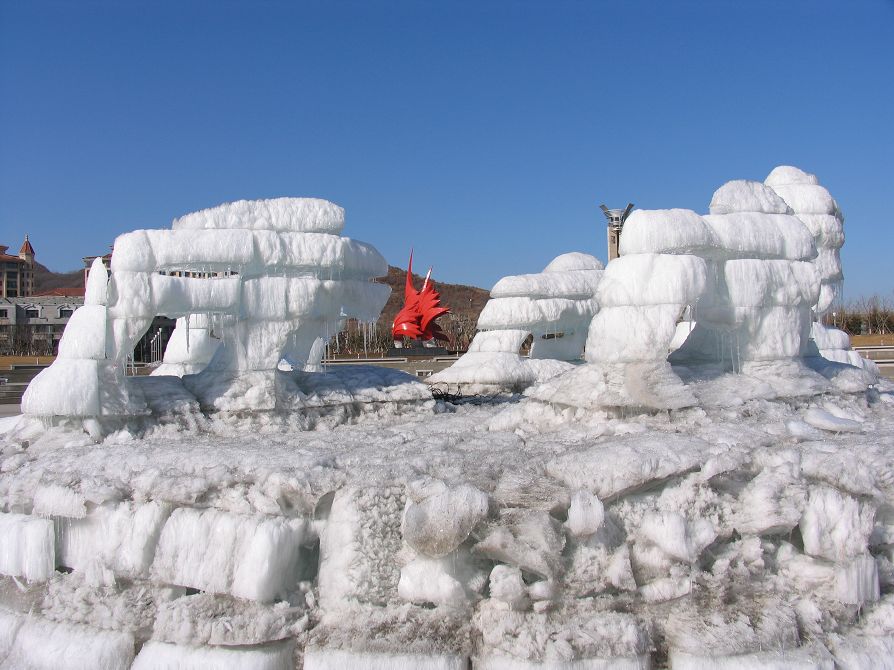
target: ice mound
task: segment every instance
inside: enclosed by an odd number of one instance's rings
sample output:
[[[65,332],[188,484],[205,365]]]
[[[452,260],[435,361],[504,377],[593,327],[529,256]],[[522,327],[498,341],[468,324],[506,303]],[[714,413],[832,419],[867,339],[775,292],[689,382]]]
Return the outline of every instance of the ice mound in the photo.
[[[429,384],[442,385],[452,391],[466,394],[517,391],[571,369],[570,363],[581,360],[586,339],[588,324],[599,308],[595,295],[602,276],[602,263],[592,256],[576,252],[559,256],[549,263],[542,273],[504,277],[491,289],[491,297],[479,316],[478,331],[467,352],[453,366],[428,378]],[[529,357],[520,357],[520,350],[527,337],[533,338]]]
[[[75,312],[63,337],[57,361],[34,380],[23,398],[24,414],[51,417],[133,416],[153,413],[153,399],[143,397],[122,377],[125,360],[156,314],[179,319],[158,373],[182,376],[185,391],[195,396],[203,409],[210,411],[269,410],[290,404],[277,389],[277,366],[284,358],[294,371],[318,370],[323,342],[351,317],[367,323],[376,320],[391,290],[370,280],[387,272],[386,260],[371,246],[339,235],[345,219],[342,208],[321,199],[284,198],[264,201],[239,201],[182,217],[174,222],[173,230],[141,230],[119,236],[115,244],[109,279],[100,260],[91,267],[85,306]]]

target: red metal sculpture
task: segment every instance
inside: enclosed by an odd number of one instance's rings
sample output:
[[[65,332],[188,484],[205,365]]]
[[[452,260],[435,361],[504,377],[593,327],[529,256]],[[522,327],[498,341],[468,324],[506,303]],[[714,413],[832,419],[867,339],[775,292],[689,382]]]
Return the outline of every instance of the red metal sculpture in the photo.
[[[440,296],[430,279],[431,267],[426,275],[421,291],[416,291],[412,281],[412,259],[413,255],[411,251],[405,286],[405,303],[394,319],[392,333],[396,342],[404,338],[426,340],[434,339],[446,341],[447,338],[435,320],[450,311],[449,307],[440,305]]]

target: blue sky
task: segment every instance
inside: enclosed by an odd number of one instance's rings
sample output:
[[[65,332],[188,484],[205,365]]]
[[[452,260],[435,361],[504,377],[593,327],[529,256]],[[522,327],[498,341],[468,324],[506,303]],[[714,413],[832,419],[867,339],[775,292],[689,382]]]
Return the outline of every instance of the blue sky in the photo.
[[[392,264],[404,264],[412,244],[418,268],[434,264],[434,279],[489,287],[502,275],[539,271],[558,253],[577,250],[605,257],[604,220],[597,206],[686,207],[705,212],[713,190],[731,178],[763,179],[776,164],[793,164],[819,175],[846,214],[845,295],[893,294],[894,108],[894,0],[718,0],[661,2],[481,1],[168,2],[0,0],[0,242],[17,248],[28,231],[42,263],[57,271],[77,268],[82,256],[105,252],[117,234],[138,228],[162,228],[183,213],[231,200],[289,195],[326,197],[347,208],[346,234],[375,244]]]

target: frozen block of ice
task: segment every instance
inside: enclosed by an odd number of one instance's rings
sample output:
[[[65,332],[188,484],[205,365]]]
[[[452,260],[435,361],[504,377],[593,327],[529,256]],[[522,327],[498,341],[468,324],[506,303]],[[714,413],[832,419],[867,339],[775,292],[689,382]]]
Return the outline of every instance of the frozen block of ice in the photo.
[[[136,230],[118,236],[114,242],[114,250],[111,261],[111,269],[113,273],[122,272],[150,272],[156,268],[156,261],[149,238],[146,230]]]
[[[447,654],[418,654],[380,653],[357,651],[314,649],[309,649],[304,654],[304,670],[343,670],[349,668],[359,670],[465,670],[468,666],[468,659],[463,656]]]
[[[779,258],[791,260],[810,260],[816,257],[817,251],[812,234],[800,219],[791,215],[739,212],[722,215],[707,215],[702,218],[713,231],[718,240],[720,248],[719,254],[728,257],[736,257]]]
[[[401,529],[404,540],[415,550],[430,557],[437,558],[454,551],[469,535],[474,528],[487,517],[489,501],[488,495],[467,484],[463,484],[453,487],[445,487],[441,490],[431,491],[427,494],[415,494],[412,485],[408,494],[411,500],[404,511]]]
[[[285,269],[291,272],[305,272],[322,279],[369,279],[387,274],[387,262],[373,246],[358,241],[329,234],[317,233],[276,232],[264,230],[253,231],[256,251],[254,273],[263,272],[265,268],[275,267]]]
[[[621,255],[652,253],[689,254],[716,248],[718,243],[713,231],[709,228],[700,215],[691,210],[683,209],[669,209],[665,210],[634,210],[625,222],[619,248]]]
[[[594,256],[585,253],[577,252],[570,252],[556,257],[544,268],[543,273],[575,271],[580,270],[600,270],[604,269],[602,262]]]
[[[201,272],[233,269],[235,270],[252,264],[254,257],[254,246],[251,232],[246,230],[178,230],[149,230],[145,231],[153,250],[153,254],[156,262],[155,269],[184,270]]]
[[[745,180],[733,180],[724,184],[714,192],[709,209],[712,215],[740,212],[754,212],[772,214],[791,214],[792,210],[772,188],[760,182]]]
[[[73,518],[84,518],[87,514],[85,496],[69,487],[58,484],[39,485],[33,497],[33,514],[40,516],[63,516]]]
[[[800,523],[800,527],[805,553],[833,560],[842,561],[865,553],[874,522],[874,508],[869,503],[862,503],[853,497],[826,486],[815,486],[810,490],[809,498]]]
[[[669,657],[670,665],[675,670],[835,670],[836,666],[832,657],[822,645],[818,643],[812,646],[776,651],[762,651],[753,653],[725,656],[713,656],[708,649],[702,656],[671,649]]]
[[[24,616],[0,610],[0,666],[2,666],[4,660],[12,648],[18,631],[25,620]]]
[[[484,588],[487,581],[487,573],[480,569],[469,555],[468,550],[463,549],[439,558],[431,558],[424,556],[418,556],[402,568],[398,585],[398,595],[405,600],[421,604],[429,603],[451,607],[463,607]]]
[[[405,501],[403,487],[344,487],[335,492],[329,516],[320,538],[319,592],[321,605],[328,610],[337,610],[349,606],[354,602],[383,605],[396,599],[400,572],[396,559],[403,545],[400,527]]]
[[[643,306],[621,306],[604,308],[595,317],[591,323],[586,348],[586,360],[592,363],[625,363],[645,361],[658,361],[666,359],[670,344],[675,334],[677,321],[685,306],[685,302],[680,304],[663,304]]]
[[[322,199],[312,198],[278,198],[263,200],[239,200],[185,215],[173,221],[172,226],[175,230],[188,229],[239,229],[326,233],[336,235],[343,230],[345,216],[344,209],[333,203]]]
[[[838,213],[837,204],[827,189],[819,184],[798,184],[784,185],[780,184],[772,188],[791,208],[796,214],[825,214],[834,215]]]
[[[706,265],[702,258],[690,255],[666,255],[649,253],[623,256],[612,261],[608,266],[600,283],[597,298],[602,310],[611,307],[657,305],[686,305],[695,302],[706,289]]]
[[[45,581],[55,572],[55,544],[52,521],[16,513],[0,513],[0,574],[24,578],[30,581]]]
[[[592,316],[598,309],[598,304],[595,299],[577,300],[557,298],[534,299],[526,297],[511,297],[507,298],[495,298],[488,301],[479,316],[478,330],[498,330],[515,329],[530,330],[536,326],[544,327],[548,324],[554,324],[557,331],[561,330],[563,322],[577,323]]]
[[[480,331],[476,333],[468,348],[468,352],[480,352],[484,353],[503,352],[517,354],[519,351],[524,341],[530,333],[525,330],[492,330],[490,331]]]
[[[152,318],[157,315],[153,297],[151,279],[153,275],[145,272],[135,272],[117,271],[112,274],[109,285],[109,316],[113,319],[132,319],[142,317]]]
[[[172,317],[178,317],[197,312],[233,313],[238,309],[240,297],[240,280],[239,276],[202,278],[192,277],[179,277],[156,274],[152,274],[150,279],[152,295],[156,313]]]
[[[76,570],[85,571],[96,561],[112,569],[116,574],[128,577],[148,577],[161,529],[171,511],[169,504],[158,502],[136,504],[128,502],[95,508],[83,519],[56,518],[57,560],[60,565]]]
[[[86,281],[84,305],[106,305],[108,297],[108,273],[101,257],[94,258]]]
[[[840,602],[847,604],[863,605],[864,603],[878,601],[880,596],[878,569],[875,559],[871,555],[865,554],[856,557],[836,566],[835,575],[836,595]]]
[[[823,247],[818,250],[817,257],[815,261],[817,271],[824,282],[834,282],[843,279],[843,274],[841,266],[840,255],[838,249],[834,249]]]
[[[307,523],[303,520],[230,514],[211,509],[178,508],[169,518],[162,531],[152,568],[153,577],[165,583],[191,587],[214,593],[227,593],[244,598],[267,602],[296,585],[299,572],[299,549],[305,537]]]
[[[57,623],[35,618],[27,618],[19,629],[12,648],[2,667],[36,670],[126,670],[131,667],[134,656],[134,637],[128,633],[97,630],[86,626]]]
[[[640,531],[644,537],[661,549],[667,555],[677,560],[687,563],[693,563],[705,548],[713,542],[718,534],[709,520],[703,519],[688,521],[681,514],[674,512],[659,513],[649,512],[645,516],[640,527]]]
[[[839,670],[865,670],[871,668],[875,670],[894,670],[894,636],[881,636],[854,634],[850,634],[845,637],[835,636],[830,642],[830,648],[835,658],[836,666]]]
[[[43,416],[96,416],[100,415],[99,394],[99,369],[97,360],[75,359],[57,359],[50,367],[43,370],[34,378],[25,391],[22,401],[22,410],[24,414]]]
[[[861,433],[863,429],[862,423],[854,420],[835,416],[829,412],[819,408],[810,408],[804,414],[804,421],[813,427],[832,432],[841,433],[850,432]]]
[[[848,334],[840,330],[825,326],[818,322],[813,322],[811,326],[811,336],[819,350],[832,349],[845,350],[850,349],[850,339]]]
[[[797,217],[802,221],[814,237],[817,246],[836,249],[843,246],[845,239],[842,220],[836,216],[828,214],[815,214],[797,213]]]
[[[737,307],[797,306],[811,306],[817,301],[820,284],[820,279],[813,263],[799,261],[738,259],[727,261],[723,267],[730,303]]]
[[[476,670],[648,670],[652,668],[651,660],[648,654],[636,656],[603,658],[588,658],[565,660],[525,661],[513,657],[490,655],[481,658],[477,658],[474,666]]]
[[[781,165],[774,168],[770,173],[765,180],[766,184],[774,188],[779,185],[800,184],[818,184],[819,181],[816,175],[804,171],[797,167],[785,165]]]
[[[58,359],[88,359],[101,360],[106,358],[107,308],[100,305],[85,305],[74,311],[66,326],[58,347]]]
[[[603,524],[604,516],[604,506],[597,496],[584,489],[578,489],[571,498],[566,526],[571,534],[576,537],[585,537],[596,533]]]
[[[292,670],[294,666],[293,656],[295,643],[293,639],[286,641],[251,647],[197,647],[150,641],[144,645],[134,661],[131,670]]]
[[[519,275],[503,277],[493,287],[490,294],[492,298],[520,297],[541,298],[554,298],[587,299],[594,297],[602,274],[602,270],[590,270],[588,271],[553,272],[547,273]]]

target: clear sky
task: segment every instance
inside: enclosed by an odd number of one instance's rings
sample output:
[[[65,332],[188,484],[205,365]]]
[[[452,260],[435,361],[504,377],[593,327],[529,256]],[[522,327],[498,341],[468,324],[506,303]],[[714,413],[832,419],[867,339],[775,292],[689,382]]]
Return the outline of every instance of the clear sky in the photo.
[[[513,1],[254,1],[0,0],[0,242],[16,249],[28,231],[41,262],[58,271],[79,268],[81,256],[105,253],[116,235],[133,229],[167,227],[175,216],[230,200],[290,195],[326,197],[347,208],[347,235],[375,244],[392,264],[403,265],[412,244],[419,270],[434,264],[434,279],[490,287],[502,275],[540,271],[555,254],[577,250],[605,257],[605,229],[599,206],[688,207],[704,213],[715,188],[732,178],[763,179],[776,164],[792,164],[817,174],[846,214],[845,295],[894,294],[894,0]]]

